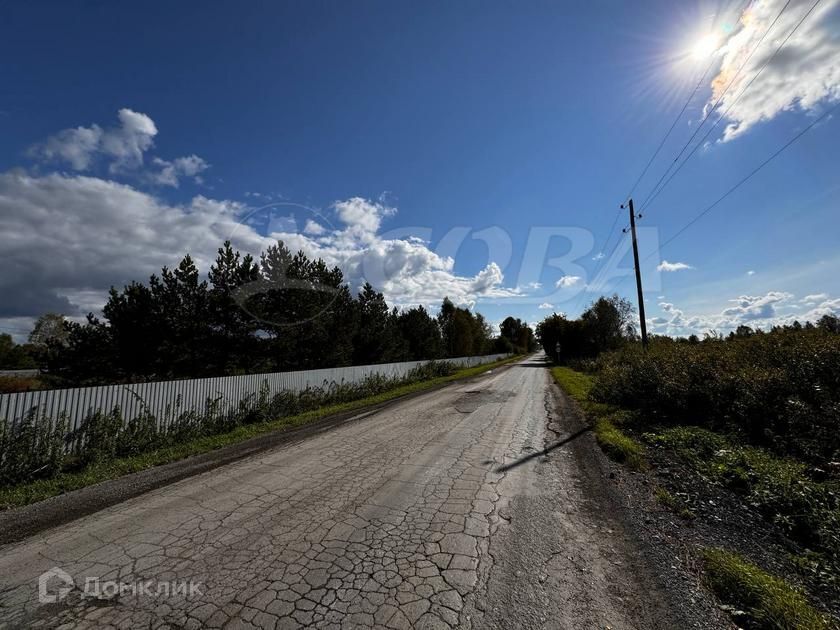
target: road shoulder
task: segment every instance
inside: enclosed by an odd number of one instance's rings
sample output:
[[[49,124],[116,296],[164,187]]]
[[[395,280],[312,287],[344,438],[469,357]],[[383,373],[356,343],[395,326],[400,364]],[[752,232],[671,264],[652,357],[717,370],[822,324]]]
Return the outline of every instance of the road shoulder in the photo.
[[[500,512],[502,519],[494,535],[490,550],[494,563],[488,583],[484,628],[555,627],[643,628],[670,630],[675,627],[706,629],[728,627],[716,608],[698,597],[696,580],[671,566],[670,557],[654,549],[654,543],[643,539],[622,491],[620,477],[598,447],[579,408],[549,379],[546,370],[545,404],[547,415],[544,451],[523,464],[535,473],[531,492],[510,496]]]

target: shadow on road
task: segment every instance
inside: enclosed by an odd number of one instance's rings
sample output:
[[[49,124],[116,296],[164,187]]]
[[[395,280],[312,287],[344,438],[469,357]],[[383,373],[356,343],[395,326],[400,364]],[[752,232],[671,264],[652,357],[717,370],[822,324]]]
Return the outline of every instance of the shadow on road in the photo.
[[[547,358],[543,359],[536,358],[538,359],[529,359],[523,362],[514,363],[510,366],[513,368],[545,368],[552,367],[553,363]]]
[[[496,468],[495,472],[505,472],[521,465],[533,459],[542,457],[577,438],[587,432],[591,430],[592,426],[587,426],[552,444],[540,451],[532,453],[508,464]]]

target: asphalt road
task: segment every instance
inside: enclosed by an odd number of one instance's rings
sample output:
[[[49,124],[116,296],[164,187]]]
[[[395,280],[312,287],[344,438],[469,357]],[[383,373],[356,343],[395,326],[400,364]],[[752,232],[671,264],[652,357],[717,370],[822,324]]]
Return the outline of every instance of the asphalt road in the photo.
[[[587,463],[600,456],[566,400],[557,396],[539,356],[475,379],[407,400],[320,434],[163,487],[0,549],[0,627],[50,627],[295,628],[308,626],[336,628],[673,628],[681,625],[633,537],[614,510],[602,470]],[[58,601],[39,603],[39,574],[57,567],[74,580],[69,590],[58,576],[45,582],[44,594]]]

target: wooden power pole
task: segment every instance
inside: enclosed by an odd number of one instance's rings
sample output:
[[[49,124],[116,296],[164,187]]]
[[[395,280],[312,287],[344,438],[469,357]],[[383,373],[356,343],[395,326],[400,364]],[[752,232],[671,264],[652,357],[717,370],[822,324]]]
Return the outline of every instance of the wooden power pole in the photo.
[[[632,246],[634,259],[635,273],[637,288],[641,335],[643,347],[647,347],[648,343],[643,293],[639,260],[635,221],[636,217],[632,198],[629,198],[627,205],[629,210],[630,220],[630,226],[632,241]]]

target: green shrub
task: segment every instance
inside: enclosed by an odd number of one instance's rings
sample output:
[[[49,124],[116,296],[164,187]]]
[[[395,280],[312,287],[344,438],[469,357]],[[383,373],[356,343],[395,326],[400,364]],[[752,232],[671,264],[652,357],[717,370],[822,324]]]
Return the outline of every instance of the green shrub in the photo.
[[[670,492],[663,488],[658,488],[655,493],[655,496],[658,503],[667,508],[671,510],[677,509],[678,505],[678,501]]]
[[[666,338],[654,339],[646,352],[636,345],[600,357],[600,369],[592,389],[593,400],[640,411],[651,422],[678,425],[696,425],[741,435],[749,442],[817,463],[840,460],[840,336],[817,329],[803,329],[758,333],[725,341],[719,338],[711,338],[696,344],[682,343]]]
[[[804,630],[828,630],[830,626],[827,618],[812,607],[800,591],[790,586],[783,580],[769,574],[736,554],[720,549],[706,549],[703,554],[706,582],[722,601],[746,612],[754,627],[765,629]]]

